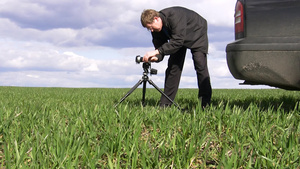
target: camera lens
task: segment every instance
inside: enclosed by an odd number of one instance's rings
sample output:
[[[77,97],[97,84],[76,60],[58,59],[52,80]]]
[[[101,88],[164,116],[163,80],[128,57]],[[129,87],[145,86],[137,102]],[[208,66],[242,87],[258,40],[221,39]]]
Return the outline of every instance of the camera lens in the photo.
[[[143,61],[143,56],[142,58],[139,54],[137,57],[136,55],[136,61],[135,59],[136,63],[144,62]]]

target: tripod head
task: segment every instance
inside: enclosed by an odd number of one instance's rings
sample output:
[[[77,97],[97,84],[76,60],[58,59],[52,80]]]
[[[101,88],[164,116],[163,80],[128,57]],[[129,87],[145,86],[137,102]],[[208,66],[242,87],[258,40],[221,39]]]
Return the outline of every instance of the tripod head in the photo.
[[[144,72],[144,74],[149,74],[150,72],[150,75],[156,75],[157,74],[157,70],[152,68],[151,67],[151,63],[149,62],[144,62],[142,68],[143,66]]]
[[[144,63],[143,64],[142,66],[144,70],[144,74],[148,75],[150,72],[150,75],[154,75],[152,74],[156,75],[157,74],[157,70],[156,69],[152,69],[151,66],[151,62],[143,62],[143,58],[144,57],[142,57],[139,55],[137,55],[135,59],[135,61],[138,65],[139,64],[142,62]]]

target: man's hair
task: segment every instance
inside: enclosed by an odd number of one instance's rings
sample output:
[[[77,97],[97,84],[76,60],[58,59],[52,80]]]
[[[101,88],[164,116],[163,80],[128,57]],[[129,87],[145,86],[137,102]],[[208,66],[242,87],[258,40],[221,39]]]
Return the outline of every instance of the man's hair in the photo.
[[[144,10],[141,15],[141,23],[143,27],[146,27],[147,24],[151,24],[153,22],[154,18],[155,17],[159,17],[159,12],[155,11],[157,10],[150,9],[146,9],[148,10]]]

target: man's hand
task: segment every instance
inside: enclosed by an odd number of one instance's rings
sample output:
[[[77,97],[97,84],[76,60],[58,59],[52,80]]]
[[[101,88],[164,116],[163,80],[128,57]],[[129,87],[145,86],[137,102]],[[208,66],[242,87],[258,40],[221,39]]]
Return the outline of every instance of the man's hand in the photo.
[[[145,54],[143,58],[143,62],[150,62],[148,61],[153,62],[154,62],[158,60],[159,59],[155,56],[160,53],[158,52],[160,51],[156,50],[154,51],[150,51]]]

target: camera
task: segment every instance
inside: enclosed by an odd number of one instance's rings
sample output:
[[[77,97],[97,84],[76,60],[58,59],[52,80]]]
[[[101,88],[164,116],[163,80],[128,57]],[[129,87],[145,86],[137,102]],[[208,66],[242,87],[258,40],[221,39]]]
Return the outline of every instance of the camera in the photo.
[[[135,59],[136,63],[139,64],[141,62],[143,62],[143,57],[142,57],[139,55],[137,55]]]
[[[143,61],[143,57],[142,57],[139,55],[137,55],[135,59],[135,61],[138,65],[139,63],[143,62],[143,67],[144,71],[144,73],[148,74],[149,72],[151,76],[152,75],[156,75],[157,74],[157,70],[156,69],[152,69],[151,67],[151,63],[149,62],[144,62]]]

